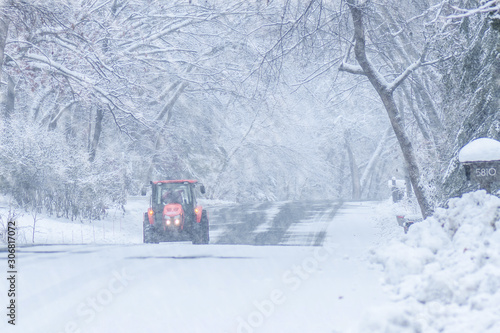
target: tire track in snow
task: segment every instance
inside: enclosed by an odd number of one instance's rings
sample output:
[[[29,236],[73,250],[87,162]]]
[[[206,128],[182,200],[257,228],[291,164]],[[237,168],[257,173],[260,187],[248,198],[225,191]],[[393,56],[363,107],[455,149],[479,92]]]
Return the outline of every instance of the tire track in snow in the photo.
[[[241,204],[233,206],[218,207],[211,212],[211,238],[213,243],[218,244],[272,245],[320,246],[325,238],[327,225],[332,220],[341,204],[341,202],[330,201],[312,202],[303,201],[251,204]]]
[[[329,224],[342,204],[341,202],[336,202],[330,203],[324,202],[322,203],[312,204],[311,207],[315,209],[310,212],[314,215],[307,219],[298,221],[291,226],[287,231],[282,242],[279,245],[310,246],[320,246],[322,245],[327,233],[326,231]]]

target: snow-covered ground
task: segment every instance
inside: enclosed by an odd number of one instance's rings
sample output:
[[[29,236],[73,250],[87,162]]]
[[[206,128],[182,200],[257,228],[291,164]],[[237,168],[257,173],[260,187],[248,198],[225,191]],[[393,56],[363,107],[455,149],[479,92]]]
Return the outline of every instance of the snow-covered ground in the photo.
[[[380,286],[381,271],[371,268],[368,259],[369,249],[380,240],[373,218],[375,203],[347,203],[342,206],[326,227],[326,236],[322,246],[284,246],[210,245],[196,246],[186,243],[134,244],[138,236],[134,235],[126,245],[68,244],[27,246],[19,250],[18,321],[15,329],[2,320],[0,327],[1,332],[143,332],[344,332],[355,330],[363,313],[388,301]]]
[[[469,332],[500,332],[500,199],[480,190],[449,201],[449,209],[438,209],[433,217],[412,226],[406,236],[396,222],[395,213],[402,208],[389,203],[355,202],[325,206],[300,223],[294,223],[288,228],[292,235],[312,235],[325,232],[322,246],[307,246],[193,245],[187,242],[152,244],[141,244],[141,218],[147,199],[131,198],[124,211],[110,211],[105,221],[68,221],[44,216],[37,224],[35,242],[57,244],[26,246],[19,249],[18,314],[16,327],[9,326],[5,318],[0,323],[1,332],[243,332]],[[263,222],[254,232],[269,231],[271,217],[278,215],[280,204],[271,204]],[[21,218],[26,241],[30,243],[32,217],[27,214]],[[6,280],[2,279],[0,300],[6,298]],[[211,204],[218,208],[232,204],[220,202]],[[0,264],[6,266],[6,251],[3,256]],[[217,234],[211,240],[217,243]]]
[[[72,221],[68,219],[48,216],[44,214],[40,214],[35,217],[30,212],[26,212],[22,210],[15,210],[18,230],[18,243],[55,244],[111,244],[142,243],[142,215],[147,209],[148,205],[148,201],[147,197],[138,196],[140,197],[130,197],[124,211],[119,208],[108,209],[106,216],[101,220],[78,220]],[[4,197],[0,197],[0,214],[3,218],[0,221],[0,229],[3,229],[10,205],[8,199]],[[33,236],[33,227],[35,224],[35,232]]]

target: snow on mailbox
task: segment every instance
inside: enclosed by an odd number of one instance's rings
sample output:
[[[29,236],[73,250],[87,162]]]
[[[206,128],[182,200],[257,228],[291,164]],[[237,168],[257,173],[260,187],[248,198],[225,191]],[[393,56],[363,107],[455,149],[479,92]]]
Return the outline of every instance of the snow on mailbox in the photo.
[[[461,149],[459,153],[459,160],[464,166],[467,180],[471,181],[475,181],[479,183],[481,187],[491,193],[491,184],[500,179],[500,142],[496,140],[488,138],[480,138],[470,142]]]

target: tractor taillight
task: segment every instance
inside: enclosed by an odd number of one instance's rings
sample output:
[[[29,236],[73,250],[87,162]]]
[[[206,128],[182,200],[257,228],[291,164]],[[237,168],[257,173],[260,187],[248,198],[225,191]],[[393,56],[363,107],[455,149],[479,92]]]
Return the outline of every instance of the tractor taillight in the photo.
[[[197,215],[199,213],[199,209],[197,208],[196,207],[194,211]]]
[[[148,208],[148,213],[151,217],[154,213],[154,212],[151,208],[149,210]]]

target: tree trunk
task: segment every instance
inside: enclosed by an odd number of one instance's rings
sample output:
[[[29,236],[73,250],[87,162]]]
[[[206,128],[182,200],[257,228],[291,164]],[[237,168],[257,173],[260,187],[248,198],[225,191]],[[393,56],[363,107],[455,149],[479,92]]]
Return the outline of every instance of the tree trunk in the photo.
[[[58,121],[64,113],[70,109],[76,102],[74,100],[63,107],[56,113],[52,116],[49,122],[48,129],[50,131],[56,129]]]
[[[185,89],[188,85],[188,83],[187,82],[183,82],[177,89],[170,99],[169,100],[162,109],[158,116],[157,115],[156,121],[159,121],[163,119],[163,118],[167,113],[167,124],[171,117],[171,111],[174,105]]]
[[[0,18],[0,79],[2,76],[3,71],[4,53],[8,32],[8,29],[10,21],[6,15],[1,15]],[[6,73],[5,74],[7,81],[7,93],[5,98],[4,107],[4,113],[3,115],[5,120],[10,119],[10,114],[14,107],[14,89],[15,85],[11,77]]]
[[[341,157],[340,162],[338,166],[339,174],[338,172],[337,192],[339,197],[342,197],[344,192],[344,187],[345,187],[343,183],[344,175],[346,154],[343,152],[341,152]],[[332,164],[335,164],[336,161],[332,161]]]
[[[432,138],[423,121],[421,115],[415,108],[415,106],[413,102],[413,98],[410,91],[408,91],[408,87],[404,85],[403,84],[402,88],[406,99],[410,109],[415,119],[417,126],[419,129],[424,138],[427,142],[431,142]]]
[[[8,33],[8,29],[10,21],[6,15],[2,15],[1,17],[0,15],[0,70],[1,70],[3,66],[4,56],[4,52]]]
[[[96,152],[102,130],[102,121],[104,116],[104,112],[102,108],[100,106],[97,110],[97,112],[95,120],[94,133],[90,149],[90,152],[89,161],[92,162],[95,160]]]
[[[355,43],[354,49],[356,59],[362,70],[379,95],[383,103],[400,146],[406,163],[408,168],[410,179],[418,202],[424,218],[432,215],[433,210],[425,195],[423,188],[419,183],[420,177],[420,172],[414,152],[412,144],[402,124],[401,118],[393,95],[393,91],[380,73],[375,69],[366,56],[364,27],[362,19],[363,18],[362,9],[359,5],[355,4],[353,0],[348,1],[353,20]]]
[[[345,145],[347,152],[349,160],[349,164],[350,168],[352,184],[352,200],[359,200],[361,197],[361,190],[360,175],[358,167],[356,163],[355,158],[353,152],[351,148],[350,139],[350,135],[348,131],[345,131],[344,136],[345,141]]]
[[[385,93],[387,92],[377,90],[383,102],[389,117],[396,136],[400,145],[408,170],[411,183],[423,216],[425,218],[432,215],[433,210],[425,195],[423,188],[419,183],[420,179],[420,172],[412,144],[404,129],[400,123],[400,117],[392,93]]]
[[[411,197],[412,191],[413,193],[412,188],[411,181],[408,169],[405,165],[403,169],[404,175],[405,184],[406,186],[406,190],[408,197]]]
[[[5,120],[6,120],[10,119],[12,114],[14,110],[15,102],[15,83],[11,77],[10,75],[6,74],[7,78],[7,87],[6,96],[4,102],[4,113],[3,115]]]
[[[52,87],[48,87],[43,90],[43,92],[36,97],[32,105],[31,111],[32,117],[32,118],[35,122],[37,120],[40,113],[40,111],[41,107],[45,100],[50,94],[54,92],[54,88]]]
[[[381,156],[385,145],[391,133],[391,129],[389,126],[385,132],[384,132],[383,136],[379,142],[376,149],[373,153],[360,179],[361,192],[361,196],[368,199],[370,192],[370,182],[367,180],[371,179],[373,182],[373,175],[376,169],[377,163]]]

